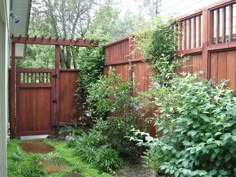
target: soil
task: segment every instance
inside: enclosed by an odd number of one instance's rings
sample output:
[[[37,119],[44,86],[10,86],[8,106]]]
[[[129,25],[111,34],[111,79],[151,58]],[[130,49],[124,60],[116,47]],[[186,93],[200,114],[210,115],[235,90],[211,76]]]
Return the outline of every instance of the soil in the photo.
[[[122,169],[118,170],[116,175],[114,176],[117,177],[158,177],[157,173],[155,171],[148,169],[143,166],[143,162],[141,158],[140,159],[136,159],[131,163],[132,162],[127,162],[127,163]]]
[[[54,151],[54,148],[51,146],[43,142],[43,139],[38,139],[40,140],[27,140],[23,141],[20,143],[19,144],[24,151],[26,152],[33,153],[37,153],[44,154]]]
[[[81,177],[79,173],[80,172],[73,172],[69,174],[63,177]]]

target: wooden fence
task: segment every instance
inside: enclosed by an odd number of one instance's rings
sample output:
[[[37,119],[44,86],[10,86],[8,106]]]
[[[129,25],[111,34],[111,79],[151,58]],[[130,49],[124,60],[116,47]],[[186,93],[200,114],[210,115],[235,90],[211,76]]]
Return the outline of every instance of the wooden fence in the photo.
[[[177,55],[186,55],[190,56],[190,59],[184,63],[182,67],[177,68],[177,72],[183,72],[183,71],[192,73],[200,71],[203,71],[203,77],[206,79],[211,79],[218,83],[223,79],[228,81],[228,86],[236,92],[236,2],[231,0],[225,0],[208,7],[207,7],[189,15],[178,18],[179,22],[175,29],[179,31],[178,40]],[[132,40],[133,35],[108,44],[104,47],[105,55],[104,74],[107,74],[108,67],[110,66],[115,69],[116,74],[118,74],[126,81],[130,79],[134,80],[135,88],[132,93],[136,95],[141,91],[146,91],[150,85],[150,81],[149,77],[151,73],[148,63],[142,61],[142,57],[139,52],[131,56],[131,52],[135,46]],[[154,128],[150,128],[151,135],[154,133]]]
[[[71,125],[73,120],[77,119],[82,114],[79,112],[75,112],[76,106],[74,95],[76,92],[77,84],[76,82],[79,76],[78,70],[64,70],[60,69],[58,77],[55,73],[55,69],[22,69],[18,68],[16,71],[16,110],[17,118],[15,123],[16,131],[17,136],[29,135],[46,134],[53,134],[57,129],[60,125]],[[57,85],[56,83],[56,79],[59,79],[59,89],[56,89]],[[59,113],[56,112],[56,106],[60,107],[59,108]],[[58,90],[59,99],[56,100],[57,96],[57,90]]]

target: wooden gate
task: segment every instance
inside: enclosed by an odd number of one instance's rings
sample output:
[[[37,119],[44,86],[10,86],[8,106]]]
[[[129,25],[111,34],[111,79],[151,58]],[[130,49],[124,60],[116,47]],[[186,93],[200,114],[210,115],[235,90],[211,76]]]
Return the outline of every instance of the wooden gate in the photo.
[[[55,73],[55,69],[16,69],[16,87],[17,93],[16,97],[17,111],[17,115],[18,117],[16,122],[17,126],[16,127],[16,131],[18,136],[28,135],[51,134],[52,132],[53,125],[56,125],[55,112],[55,106],[56,100],[54,100],[55,96],[55,91],[56,81],[53,77]]]

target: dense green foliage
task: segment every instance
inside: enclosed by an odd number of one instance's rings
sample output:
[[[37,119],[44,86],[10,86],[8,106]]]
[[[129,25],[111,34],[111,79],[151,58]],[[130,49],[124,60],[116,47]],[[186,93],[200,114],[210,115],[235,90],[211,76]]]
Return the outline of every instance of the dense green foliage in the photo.
[[[146,142],[139,142],[150,147],[150,151],[146,154],[147,162],[153,166],[153,160],[156,161],[156,169],[172,176],[210,176],[236,176],[236,167],[233,165],[236,159],[236,101],[232,91],[224,88],[224,83],[217,85],[210,81],[206,81],[199,78],[195,75],[188,74],[183,77],[175,77],[170,83],[169,87],[162,87],[160,90],[154,87],[149,91],[150,97],[155,98],[151,103],[158,107],[155,113],[155,122],[158,128],[158,131],[162,132],[162,136],[154,139],[147,136]]]
[[[81,177],[110,177],[112,176],[106,173],[102,173],[95,169],[90,165],[86,163],[83,162],[80,157],[76,156],[75,155],[73,149],[71,149],[67,148],[66,144],[62,142],[45,140],[46,142],[55,148],[55,151],[47,154],[41,155],[43,154],[37,154],[27,153],[23,151],[22,150],[18,144],[20,141],[15,140],[11,140],[9,144],[8,145],[8,176],[11,177],[42,177],[46,176],[51,177],[64,177],[65,175],[77,170],[80,172]],[[51,160],[55,157],[57,157],[69,164],[69,168],[63,171],[56,173],[48,174],[36,165],[38,161],[44,159]]]
[[[95,83],[91,83],[89,86],[87,100],[86,99],[88,106],[89,110],[93,117],[98,118],[104,118],[108,112],[109,111],[112,113],[117,114],[121,116],[125,115],[127,112],[127,106],[128,108],[130,101],[131,103],[131,98],[129,95],[128,86],[119,76],[115,75],[115,74],[112,69],[110,69],[108,75],[108,77],[105,77],[101,76],[99,80]]]
[[[139,147],[137,147],[134,141],[130,141],[128,137],[133,136],[133,129],[142,128],[136,124],[139,118],[139,117],[134,108],[134,102],[132,98],[129,94],[129,87],[125,82],[110,69],[107,77],[101,77],[97,82],[89,84],[88,91],[87,102],[90,114],[93,120],[93,127],[89,132],[81,135],[72,137],[68,143],[68,146],[74,148],[80,157],[84,160],[107,172],[111,172],[121,167],[122,161],[120,157],[124,156],[128,157],[137,156],[139,153]]]

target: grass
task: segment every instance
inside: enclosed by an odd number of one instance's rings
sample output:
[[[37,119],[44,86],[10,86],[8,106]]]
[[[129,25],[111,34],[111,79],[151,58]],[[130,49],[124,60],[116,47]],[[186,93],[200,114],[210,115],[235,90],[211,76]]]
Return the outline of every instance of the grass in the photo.
[[[64,142],[55,141],[49,140],[44,141],[49,144],[55,148],[55,151],[47,154],[37,154],[27,153],[22,150],[19,145],[20,140],[11,140],[8,145],[8,150],[7,154],[8,158],[8,177],[45,177],[43,176],[52,177],[63,177],[68,174],[74,171],[79,171],[81,176],[82,177],[112,177],[110,174],[101,172],[96,169],[89,164],[82,161],[78,155],[76,155],[73,149],[68,148]],[[50,159],[52,157],[56,157],[61,160],[65,162],[68,166],[68,168],[60,172],[56,173],[48,174],[44,171],[37,165],[40,160]]]

